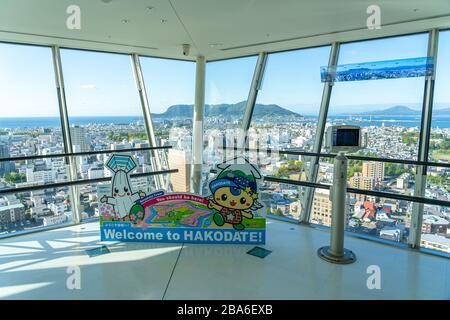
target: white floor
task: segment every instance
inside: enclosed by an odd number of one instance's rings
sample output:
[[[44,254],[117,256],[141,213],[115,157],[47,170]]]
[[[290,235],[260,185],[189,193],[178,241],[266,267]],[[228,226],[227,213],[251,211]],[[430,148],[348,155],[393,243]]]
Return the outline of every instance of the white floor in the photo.
[[[450,260],[352,237],[346,237],[346,247],[354,251],[359,259],[353,265],[334,265],[319,259],[316,252],[319,247],[329,242],[329,232],[269,219],[266,248],[274,252],[262,259],[245,254],[253,246],[241,245],[183,245],[140,243],[108,243],[111,253],[95,257],[89,257],[84,250],[100,245],[98,224],[94,223],[0,240],[0,299],[350,299],[450,299]],[[381,289],[367,289],[367,267],[375,264],[381,269]],[[81,289],[68,290],[67,283],[74,279],[73,272],[79,267]]]

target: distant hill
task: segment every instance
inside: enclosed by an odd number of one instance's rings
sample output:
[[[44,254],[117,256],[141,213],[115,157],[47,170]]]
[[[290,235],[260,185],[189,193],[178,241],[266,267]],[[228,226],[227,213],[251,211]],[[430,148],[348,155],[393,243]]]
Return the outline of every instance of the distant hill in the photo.
[[[361,113],[358,114],[363,115],[415,115],[419,115],[421,114],[421,110],[409,108],[409,107],[401,105],[397,105],[383,110],[368,111]],[[445,108],[441,109],[433,109],[433,115],[449,115],[450,117],[450,108]]]
[[[433,110],[433,115],[446,115],[450,116],[450,108],[445,108],[443,109],[437,109]]]
[[[242,117],[246,107],[246,101],[242,101],[235,104],[221,104],[213,105],[205,104],[205,116],[221,116],[229,118],[235,117],[239,118]],[[276,116],[297,117],[301,117],[301,115],[274,104],[256,104],[253,114],[253,117],[259,118],[267,116],[278,117]],[[164,113],[156,114],[152,114],[152,117],[165,119],[184,118],[192,118],[193,110],[193,105],[172,105]]]
[[[419,114],[422,112],[419,110],[412,109],[406,106],[398,105],[382,110],[369,111],[361,113],[359,114],[366,115],[410,115]]]

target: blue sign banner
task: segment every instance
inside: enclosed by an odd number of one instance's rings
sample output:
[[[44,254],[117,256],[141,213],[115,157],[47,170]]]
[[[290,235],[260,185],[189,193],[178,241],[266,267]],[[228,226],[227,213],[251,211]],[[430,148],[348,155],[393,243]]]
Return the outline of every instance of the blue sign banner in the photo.
[[[265,229],[252,229],[241,231],[230,229],[210,229],[188,228],[181,227],[177,228],[169,227],[154,228],[137,228],[132,226],[131,223],[122,223],[104,222],[101,229],[101,241],[108,241],[144,242],[185,243],[208,243],[231,244],[265,244]]]
[[[350,64],[340,65],[332,67],[324,66],[321,67],[321,82],[327,82],[356,81],[367,80],[390,79],[414,77],[430,76],[433,75],[434,69],[434,59],[431,57],[420,57],[416,58],[402,59]]]

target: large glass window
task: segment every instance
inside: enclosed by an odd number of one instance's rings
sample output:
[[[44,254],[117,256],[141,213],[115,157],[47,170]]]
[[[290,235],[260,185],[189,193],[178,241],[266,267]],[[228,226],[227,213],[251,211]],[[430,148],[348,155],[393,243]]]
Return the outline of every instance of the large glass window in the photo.
[[[158,141],[158,145],[169,145],[173,147],[168,152],[164,151],[160,153],[162,158],[168,165],[169,169],[179,169],[178,173],[170,175],[171,190],[179,192],[189,192],[191,167],[192,127],[193,108],[195,89],[195,63],[191,62],[145,57],[141,57],[141,65],[147,90],[150,108],[155,129],[155,134]]]
[[[256,56],[251,57],[239,58],[206,63],[206,69],[205,100],[204,121],[203,125],[204,129],[203,177],[207,176],[214,165],[233,155],[229,152],[224,152],[224,148],[235,147],[246,106],[249,92],[257,60]],[[204,191],[207,192],[206,188],[208,184],[204,184]]]
[[[295,151],[312,151],[323,89],[323,84],[320,80],[320,67],[328,63],[330,46],[306,49],[270,54],[268,58],[262,86],[259,92],[253,115],[248,137],[248,145],[251,150],[256,148]],[[294,155],[273,154],[269,155],[262,152],[258,154],[250,153],[251,160],[258,163],[262,171],[266,175],[297,180],[306,180],[308,161],[305,157]],[[270,214],[298,219],[303,205],[303,188],[294,187],[288,188],[279,188],[275,183],[266,183],[266,196],[270,201],[271,207]]]
[[[383,162],[376,158],[417,159],[420,124],[424,85],[424,77],[336,82],[333,87],[326,127],[335,124],[353,124],[361,126],[368,136],[368,147],[357,154],[373,157],[374,161],[349,160],[348,181],[350,187],[367,190],[376,190],[393,193],[413,194],[415,166]],[[354,232],[365,233],[381,238],[387,222],[401,230],[405,229],[398,241],[404,241],[409,230],[411,203],[356,194],[348,194],[348,228]],[[338,65],[346,64],[423,57],[427,55],[428,34],[417,35],[341,44]],[[333,172],[332,159],[327,158],[320,161],[318,183],[332,184]],[[331,220],[321,219],[311,213],[311,222],[330,226]],[[320,195],[316,192],[314,204]],[[324,201],[330,201],[325,196]]]
[[[429,154],[429,160],[434,162],[445,163],[450,163],[450,93],[448,89],[450,84],[450,62],[448,58],[450,55],[450,31],[445,31],[439,33],[438,52],[436,66],[436,76],[434,92],[434,100],[432,115]],[[425,206],[424,211],[424,216],[422,228],[422,241],[421,245],[427,248],[450,252],[450,209],[446,207],[432,206]],[[427,185],[425,197],[442,200],[450,201],[450,168],[440,167],[428,167],[427,174]]]
[[[125,55],[65,49],[61,49],[61,56],[65,85],[68,111],[73,148],[75,152],[97,150],[113,149],[114,147],[127,148],[132,148],[134,143],[148,141],[142,114],[142,109],[136,87],[129,55]]]
[[[134,77],[130,56],[126,55],[66,49],[61,49],[61,59],[66,91],[67,107],[69,117],[71,138],[74,152],[133,149],[149,146],[148,138],[145,127],[141,105]],[[76,162],[78,178],[85,179],[91,179],[109,176],[110,172],[102,167],[110,154],[98,154],[100,155],[82,156],[78,157]],[[96,211],[97,201],[95,185],[87,185],[79,188],[81,208],[81,217],[86,218],[97,215]],[[151,161],[151,151],[137,151],[131,153],[139,161],[136,173],[154,170]],[[149,186],[153,185],[153,177],[147,177]]]
[[[62,153],[64,149],[62,137],[58,103],[51,49],[42,47],[5,44],[0,44],[0,103],[1,107],[0,124],[0,158],[5,158],[21,156],[55,154]],[[50,171],[53,163],[58,162],[58,170],[53,172],[52,181],[65,179],[66,173],[63,159],[53,159],[56,161],[0,161],[0,176],[2,187],[11,187],[33,181],[27,180],[27,174],[30,170],[43,171]]]
[[[64,151],[51,49],[44,47],[7,44],[0,44],[0,158],[37,155],[58,154]],[[71,220],[70,207],[66,190],[46,190],[41,192],[31,192],[16,194],[10,194],[0,197],[0,234],[6,235],[24,230],[50,225],[58,225]],[[64,158],[58,158],[12,161],[0,161],[0,189],[5,189],[67,181],[67,167]]]
[[[42,47],[6,44],[0,44],[0,103],[1,107],[0,124],[0,157],[9,157],[40,154],[61,153],[64,149],[61,134],[61,127],[55,79],[53,68],[51,49]],[[1,168],[2,173],[6,168]]]

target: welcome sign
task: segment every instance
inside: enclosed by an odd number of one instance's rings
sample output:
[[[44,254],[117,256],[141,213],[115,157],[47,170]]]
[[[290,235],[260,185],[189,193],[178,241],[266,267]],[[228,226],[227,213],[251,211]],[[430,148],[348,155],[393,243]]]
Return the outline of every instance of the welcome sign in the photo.
[[[106,165],[112,172],[112,179],[110,184],[98,185],[101,240],[106,241],[134,241],[163,242],[264,244],[266,220],[264,207],[259,201],[259,183],[261,176],[258,169],[243,158],[236,158],[217,166],[218,172],[217,176],[208,183],[210,194],[206,197],[188,193],[170,193],[160,190],[147,194],[139,190],[132,190],[129,176],[136,166],[132,156],[112,155]]]

